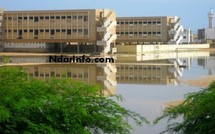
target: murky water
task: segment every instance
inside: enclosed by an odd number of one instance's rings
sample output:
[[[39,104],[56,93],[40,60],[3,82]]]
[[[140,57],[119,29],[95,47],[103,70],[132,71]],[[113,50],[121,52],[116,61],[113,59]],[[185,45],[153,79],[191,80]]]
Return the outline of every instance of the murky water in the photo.
[[[126,100],[120,104],[126,107],[140,113],[152,122],[155,118],[161,114],[162,109],[164,109],[166,102],[180,100],[184,98],[184,95],[190,92],[199,91],[200,87],[191,86],[187,85],[184,81],[192,79],[196,79],[210,75],[215,76],[215,57],[213,57],[214,53],[193,51],[194,52],[166,53],[151,53],[139,55],[115,55],[115,63],[98,63],[94,64],[74,63],[69,64],[53,63],[52,64],[48,63],[48,56],[33,56],[35,55],[27,56],[8,55],[7,57],[0,55],[0,61],[2,65],[7,64],[11,66],[21,66],[27,69],[28,75],[40,79],[49,79],[52,77],[60,78],[65,77],[79,81],[82,81],[91,84],[102,84],[104,89],[104,94],[121,94]],[[157,126],[149,125],[144,125],[140,127],[133,124],[134,129],[132,133],[137,134],[156,134],[164,130],[166,126],[166,121],[161,121]]]

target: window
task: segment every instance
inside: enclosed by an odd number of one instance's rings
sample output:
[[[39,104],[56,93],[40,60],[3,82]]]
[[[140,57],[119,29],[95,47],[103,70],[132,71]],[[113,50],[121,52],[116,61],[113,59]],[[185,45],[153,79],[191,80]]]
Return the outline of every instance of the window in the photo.
[[[128,34],[133,34],[133,32],[131,32]]]
[[[45,32],[49,32],[49,29],[46,29]]]
[[[54,35],[55,34],[55,30],[53,29],[51,29],[51,35]]]
[[[153,34],[156,34],[156,32],[153,32]]]
[[[50,19],[55,19],[55,17],[53,16],[51,16]]]
[[[12,17],[8,17],[8,20],[12,20]]]
[[[125,32],[125,34],[128,34],[128,32]]]
[[[147,23],[148,22],[144,22],[142,23],[146,25]]]
[[[142,34],[142,32],[139,32],[139,34]]]
[[[84,16],[84,21],[88,21],[88,16]]]
[[[124,24],[124,22],[121,22],[121,24]]]
[[[151,34],[151,32],[148,32],[148,34]]]
[[[77,19],[77,16],[73,16],[73,19]]]
[[[60,16],[56,16],[56,19],[60,19]]]
[[[60,29],[57,29],[56,32],[60,32]]]
[[[119,33],[123,35],[125,33],[123,32]]]
[[[148,24],[151,24],[153,22],[149,21]]]
[[[18,17],[18,20],[22,20],[22,17]]]
[[[29,17],[30,20],[33,20],[33,17]]]
[[[34,30],[34,35],[38,35],[38,30]]]
[[[26,28],[24,31],[25,33],[29,31],[27,30]]]
[[[41,28],[40,32],[44,32],[43,28],[42,30]]]
[[[66,16],[63,16],[60,18],[65,19],[66,19]]]
[[[121,22],[117,22],[117,25],[121,24],[119,23]]]
[[[151,22],[154,24],[156,24],[156,21]]]
[[[18,35],[22,35],[22,30],[18,30]]]
[[[125,22],[125,24],[128,24],[128,22]]]
[[[82,32],[82,29],[78,29],[78,32]]]
[[[71,16],[67,16],[67,19],[71,19]]]
[[[24,20],[27,20],[28,18],[29,17],[24,17]]]
[[[186,36],[183,36],[183,39],[186,39]]]
[[[87,35],[88,33],[88,29],[84,29],[84,35]]]
[[[67,32],[68,35],[72,34],[71,33],[71,29],[68,29]]]
[[[77,29],[73,29],[73,32],[77,32]]]
[[[157,32],[157,34],[161,34],[161,32]]]
[[[83,17],[82,16],[78,16],[78,19],[82,19]]]
[[[142,22],[139,22],[139,24],[142,24]]]
[[[49,19],[49,16],[45,16],[45,19]]]
[[[32,28],[30,31],[29,29],[29,32],[33,32]]]
[[[147,32],[143,32],[143,34],[147,34]]]
[[[34,17],[34,21],[37,22],[39,21],[39,17]]]
[[[138,22],[134,22],[134,24],[138,24]]]
[[[134,34],[138,34],[138,32],[134,32]]]
[[[17,32],[17,30],[14,30],[14,32]]]
[[[157,24],[161,24],[161,22],[159,21],[157,21]]]
[[[43,20],[45,18],[42,16],[40,16],[40,20]]]
[[[119,34],[119,32],[116,32],[116,34]]]
[[[129,22],[129,24],[133,24],[133,22]]]
[[[62,32],[66,32],[66,30],[64,29],[62,29]]]

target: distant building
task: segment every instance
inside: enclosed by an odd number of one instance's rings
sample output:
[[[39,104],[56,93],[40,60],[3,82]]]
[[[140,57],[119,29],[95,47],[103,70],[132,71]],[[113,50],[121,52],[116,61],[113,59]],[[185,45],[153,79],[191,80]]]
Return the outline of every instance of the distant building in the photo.
[[[215,33],[214,22],[214,18],[215,14],[212,9],[211,9],[209,13],[208,14],[208,28],[198,29],[198,39],[203,43],[208,41],[206,40],[215,40]]]
[[[135,44],[133,43],[142,44],[181,44],[182,42],[183,37],[178,34],[183,30],[183,27],[179,24],[180,22],[180,18],[175,16],[174,17],[166,16],[161,16],[159,17],[118,17],[117,20],[117,39],[116,41],[119,45],[120,43]]]
[[[0,10],[0,30],[2,31],[5,45],[5,48],[8,49],[15,44],[18,48],[20,45],[20,51],[25,47],[29,48],[33,44],[31,49],[39,49],[39,44],[44,44],[54,47],[54,49],[60,50],[64,47],[71,44],[71,42],[76,42],[76,46],[77,52],[81,52],[81,45],[91,45],[92,52],[100,52],[102,51],[106,53],[110,52],[112,47],[111,44],[115,44],[116,34],[116,15],[114,11],[106,9],[92,9],[88,10],[51,10],[25,11],[6,11]],[[2,23],[2,20],[4,29],[1,29]],[[45,48],[45,45],[44,45],[40,49]],[[1,17],[3,13],[3,18]]]

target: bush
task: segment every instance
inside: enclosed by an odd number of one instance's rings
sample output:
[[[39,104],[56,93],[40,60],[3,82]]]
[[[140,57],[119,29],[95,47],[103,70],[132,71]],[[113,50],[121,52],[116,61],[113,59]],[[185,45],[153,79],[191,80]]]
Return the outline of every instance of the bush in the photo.
[[[169,121],[173,120],[179,117],[183,117],[183,122],[180,123],[176,122],[168,125],[166,130],[162,133],[166,132],[170,132],[169,133],[175,132],[185,134],[214,134],[215,132],[215,101],[214,103],[215,97],[215,81],[208,86],[209,87],[198,92],[189,94],[183,103],[176,106],[166,108],[162,115],[155,120],[154,123],[157,124],[161,119],[168,118]]]
[[[139,126],[144,122],[149,123],[146,119],[139,114],[124,108],[111,99],[99,94],[101,88],[99,86],[83,84],[85,83],[76,82],[66,79],[54,79],[47,81],[42,81],[27,77],[26,73],[22,69],[14,68],[0,68],[0,133],[8,134],[15,133],[75,133],[79,134],[100,133],[130,133],[131,127],[127,121],[130,118],[134,119]]]

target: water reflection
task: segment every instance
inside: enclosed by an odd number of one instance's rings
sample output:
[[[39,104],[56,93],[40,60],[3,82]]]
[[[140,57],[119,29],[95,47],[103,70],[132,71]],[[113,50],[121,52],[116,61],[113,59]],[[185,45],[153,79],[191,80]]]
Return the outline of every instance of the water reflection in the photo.
[[[206,51],[200,52],[195,51],[191,52],[167,53],[148,53],[141,55],[115,55],[115,63],[109,63],[103,64],[99,63],[95,64],[79,64],[75,63],[69,64],[52,64],[48,63],[48,56],[39,56],[41,55],[33,56],[25,56],[9,55],[6,57],[0,56],[0,63],[12,66],[20,66],[26,68],[28,71],[28,75],[36,78],[45,80],[53,77],[60,78],[64,77],[91,84],[101,84],[104,88],[104,94],[121,94],[127,101],[121,104],[130,109],[141,113],[151,121],[160,114],[164,102],[183,99],[183,95],[189,92],[198,91],[200,89],[196,87],[192,87],[180,82],[187,78],[196,78],[197,76],[214,75],[215,71],[215,57],[210,57],[211,53]],[[134,134],[145,133],[158,133],[166,128],[166,121],[156,126],[144,126],[140,128],[133,126],[135,127]],[[205,68],[208,72],[204,70]],[[173,86],[178,85],[180,86]]]

